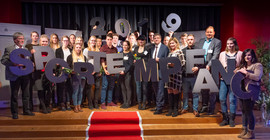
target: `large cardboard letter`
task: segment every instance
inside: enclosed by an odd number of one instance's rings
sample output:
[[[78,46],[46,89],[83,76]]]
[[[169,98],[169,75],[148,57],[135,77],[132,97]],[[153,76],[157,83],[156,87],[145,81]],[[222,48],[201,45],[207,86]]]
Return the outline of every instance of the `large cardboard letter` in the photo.
[[[235,64],[235,59],[228,59],[227,62],[227,72],[224,68],[221,63],[218,59],[214,59],[216,60],[212,60],[212,66],[211,71],[213,78],[218,86],[219,84],[219,73],[220,73],[223,79],[227,85],[231,85],[230,84],[231,79],[234,74]]]
[[[62,67],[64,67],[70,69],[70,68],[67,63],[67,62],[62,59],[58,58],[55,58],[51,60],[46,64],[45,69],[45,74],[48,80],[55,83],[59,83],[63,82],[68,78],[68,74],[67,74],[63,72],[61,74],[59,77],[54,75],[54,72],[53,72],[56,65],[57,64],[58,64]]]
[[[33,48],[36,52],[34,54],[35,62],[36,70],[42,70],[44,67],[44,62],[48,62],[52,59],[55,58],[55,54],[53,50],[53,49],[48,46],[33,46]],[[46,53],[47,55],[48,56],[44,56],[41,54]]]
[[[241,99],[248,99],[253,98],[253,100],[257,100],[258,97],[260,92],[259,93],[260,89],[260,86],[256,86],[252,85],[251,84],[247,86],[247,89],[241,84],[245,77],[245,75],[240,72],[238,72],[232,77],[231,82],[231,89],[232,91],[235,95],[236,96]],[[246,90],[243,90],[244,89]]]
[[[81,79],[82,77],[86,77],[88,85],[89,84],[94,84],[94,78],[92,74],[94,68],[92,64],[90,63],[81,62],[77,62],[75,63],[74,64],[74,71],[78,73],[78,75],[77,73],[78,79]],[[80,80],[78,80],[80,81],[82,80]]]
[[[169,80],[169,76],[170,74],[174,74],[180,72],[181,72],[181,63],[179,59],[180,58],[174,57],[167,57],[169,58],[164,58],[159,60],[160,68],[162,76],[162,80],[165,82],[168,82]],[[174,64],[174,67],[170,68],[171,67],[167,67],[167,64],[170,63]]]
[[[119,74],[121,70],[122,71],[126,70],[125,69],[123,66],[123,53],[114,53],[110,54],[106,54],[107,68],[108,72],[111,74]],[[115,60],[116,59],[118,60]]]
[[[88,51],[88,58],[92,58],[94,61],[94,71],[96,72],[100,72],[101,67],[100,63],[101,65],[100,61],[100,58],[106,58],[106,53],[104,52],[98,52],[92,51]]]
[[[194,64],[204,64],[204,57],[203,57],[205,53],[205,50],[203,49],[195,49],[193,50],[186,50],[186,73],[192,74],[193,73],[192,71],[193,66],[194,68]]]
[[[210,93],[218,93],[219,91],[219,90],[212,77],[209,71],[205,69],[200,69],[195,83],[194,87],[192,92],[195,93],[200,93],[202,89],[209,89],[210,91]],[[205,80],[205,84],[204,82]]]
[[[155,82],[159,80],[158,70],[156,61],[153,59],[148,59],[147,65],[145,65],[145,63],[143,59],[139,59],[141,60],[136,60],[135,66],[136,80],[137,81],[142,81],[142,79],[145,83],[146,82],[150,81],[150,77],[152,82]]]
[[[26,75],[31,73],[31,71],[32,73],[34,68],[33,66],[33,62],[29,59],[25,59],[26,57],[30,57],[32,56],[31,54],[28,50],[24,49],[17,49],[13,50],[10,54],[10,60],[14,63],[18,64],[22,64],[25,66],[23,67],[13,66],[9,66],[10,71],[14,74],[20,76]],[[22,56],[24,57],[23,59]]]

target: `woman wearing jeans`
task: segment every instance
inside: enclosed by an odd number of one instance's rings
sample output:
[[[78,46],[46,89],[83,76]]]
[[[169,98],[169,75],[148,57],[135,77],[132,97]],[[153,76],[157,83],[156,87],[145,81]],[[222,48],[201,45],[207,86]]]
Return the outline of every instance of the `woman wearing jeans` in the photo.
[[[236,110],[237,99],[233,93],[230,88],[230,85],[227,85],[223,79],[221,78],[220,84],[219,97],[223,117],[223,121],[219,124],[221,126],[230,125],[230,127],[234,127],[235,125],[235,121],[234,123]],[[242,53],[239,49],[236,39],[232,37],[230,37],[227,41],[227,43],[225,51],[221,52],[219,58],[219,60],[225,69],[227,70],[227,60],[230,59],[235,59],[236,63],[236,68],[239,67],[241,59]],[[229,96],[230,106],[230,115],[228,114],[227,99],[228,95]]]
[[[83,112],[80,106],[82,101],[83,87],[84,89],[85,81],[85,77],[81,78],[73,71],[71,76],[72,82],[73,92],[72,96],[74,108],[74,113]],[[86,62],[86,57],[83,55],[82,48],[81,44],[77,43],[76,43],[73,49],[72,54],[68,56],[67,61],[67,62],[72,70],[74,67],[74,63],[77,62]]]
[[[241,65],[239,70],[237,71],[243,73],[245,76],[244,82],[245,86],[253,89],[257,91],[258,92],[251,97],[252,98],[246,99],[240,99],[239,98],[242,111],[242,123],[243,127],[241,132],[239,136],[238,135],[239,138],[248,139],[254,139],[255,137],[254,131],[255,125],[255,120],[253,112],[254,104],[256,100],[258,100],[259,95],[260,91],[260,81],[263,74],[263,67],[261,63],[258,63],[256,55],[253,49],[247,49],[243,52],[242,56]]]
[[[140,81],[136,81],[136,89],[138,105],[138,109],[141,110],[145,110],[146,108],[147,94],[147,90],[148,82]],[[134,48],[133,55],[135,55],[137,59],[143,59],[143,60],[146,66],[150,53],[146,48],[145,46],[146,42],[146,37],[144,35],[140,35],[137,39],[137,44],[139,45]],[[136,61],[137,60],[134,60],[134,64]],[[134,73],[134,77],[136,77],[135,75]]]

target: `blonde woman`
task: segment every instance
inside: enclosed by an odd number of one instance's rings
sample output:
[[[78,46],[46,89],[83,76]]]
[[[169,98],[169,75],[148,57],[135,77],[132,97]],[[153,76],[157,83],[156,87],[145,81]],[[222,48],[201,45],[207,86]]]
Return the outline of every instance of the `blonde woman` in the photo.
[[[92,86],[93,85],[86,84],[85,87],[84,91],[84,95],[86,95],[88,100],[88,108],[91,109],[95,108],[97,109],[99,108],[98,103],[98,99],[100,90],[101,74],[99,73],[93,72],[92,75],[94,76],[95,84],[95,89],[93,93]],[[99,52],[99,48],[97,47],[96,42],[97,38],[95,36],[91,36],[88,41],[88,46],[83,52],[84,56],[86,56],[88,62],[94,65],[94,61],[93,57],[89,57],[88,54],[89,51]]]
[[[84,48],[84,41],[82,37],[76,37],[75,44],[78,43],[82,46],[82,50],[84,50],[85,46]]]
[[[54,33],[50,35],[50,46],[55,52],[56,50],[56,49],[60,48],[59,38],[57,34]]]
[[[73,91],[72,98],[73,99],[74,111],[75,113],[82,112],[84,112],[83,111],[80,106],[82,101],[83,87],[84,89],[85,81],[86,81],[85,77],[84,77],[80,79],[79,78],[74,71],[73,71],[71,75]],[[72,54],[69,55],[67,59],[67,63],[68,63],[71,69],[75,68],[74,67],[74,63],[79,62],[86,62],[86,58],[83,54],[82,49],[82,45],[78,43],[75,43],[74,50],[73,48]]]
[[[179,95],[180,90],[181,92],[182,84],[182,71],[181,71],[175,74],[171,74],[169,77],[169,82],[166,84],[168,92],[169,111],[168,114],[165,115],[174,117],[178,116]],[[180,49],[180,45],[177,39],[175,38],[171,38],[168,43],[168,46],[170,50],[168,57],[175,57],[179,58],[180,61],[182,66],[185,65],[185,60],[183,52]],[[172,67],[175,65],[169,62],[168,67]]]

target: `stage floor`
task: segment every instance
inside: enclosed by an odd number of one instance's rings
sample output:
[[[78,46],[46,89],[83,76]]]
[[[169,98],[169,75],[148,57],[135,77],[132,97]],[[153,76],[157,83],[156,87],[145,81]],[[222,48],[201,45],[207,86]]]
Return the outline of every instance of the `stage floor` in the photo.
[[[87,127],[88,118],[92,111],[139,111],[142,119],[142,126],[144,130],[144,139],[149,140],[180,139],[200,139],[210,140],[221,139],[219,140],[237,139],[238,132],[240,132],[241,127],[241,117],[240,115],[236,117],[236,127],[230,128],[229,126],[221,127],[217,124],[221,121],[221,116],[219,113],[211,116],[200,114],[200,117],[195,117],[192,112],[176,116],[178,117],[165,116],[166,112],[160,115],[154,115],[150,109],[144,110],[138,110],[138,106],[132,106],[131,108],[125,109],[120,108],[120,104],[115,107],[109,107],[105,110],[99,109],[95,109],[91,110],[87,108],[83,108],[83,112],[75,113],[72,111],[60,111],[55,108],[51,114],[44,114],[39,112],[35,112],[36,116],[28,116],[22,115],[22,108],[19,109],[19,120],[14,120],[11,118],[10,109],[0,109],[0,134],[5,135],[6,139],[15,139],[13,138],[8,138],[13,135],[18,139],[67,139],[85,139],[85,130]],[[270,139],[270,129],[263,126],[261,120],[261,111],[254,111],[256,118],[256,138],[268,140]],[[50,138],[46,138],[46,131],[51,134]],[[18,136],[17,135],[25,136],[26,138]],[[59,131],[61,131],[61,135]]]

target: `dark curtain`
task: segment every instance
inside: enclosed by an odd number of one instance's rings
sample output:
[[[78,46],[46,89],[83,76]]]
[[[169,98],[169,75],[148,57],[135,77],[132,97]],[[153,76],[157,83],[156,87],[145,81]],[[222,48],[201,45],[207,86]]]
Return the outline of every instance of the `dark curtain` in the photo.
[[[23,24],[37,25],[41,25],[42,29],[41,33],[44,33],[44,28],[74,29],[82,31],[84,40],[87,41],[90,35],[91,29],[90,24],[90,20],[94,17],[100,17],[104,18],[106,22],[105,29],[106,31],[110,29],[114,30],[114,24],[117,19],[123,18],[129,21],[131,28],[131,32],[138,30],[142,34],[147,35],[149,30],[154,30],[162,35],[166,35],[161,26],[161,22],[164,21],[166,22],[166,17],[171,13],[175,13],[180,16],[182,21],[181,25],[176,32],[205,30],[209,25],[215,26],[216,36],[218,39],[220,36],[220,6],[172,6],[150,5],[120,5],[98,4],[81,4],[45,3],[33,3],[23,2],[22,5],[22,20]],[[139,27],[137,23],[141,21],[145,18],[149,19],[146,27]]]

